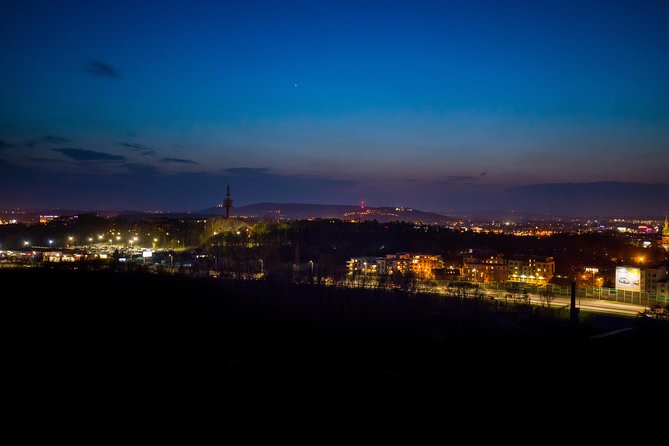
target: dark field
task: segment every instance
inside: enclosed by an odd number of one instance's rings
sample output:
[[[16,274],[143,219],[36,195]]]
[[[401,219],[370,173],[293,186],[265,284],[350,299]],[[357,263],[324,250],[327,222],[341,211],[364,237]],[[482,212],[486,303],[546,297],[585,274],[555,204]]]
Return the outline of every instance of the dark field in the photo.
[[[549,387],[557,395],[571,381],[592,386],[604,378],[626,386],[650,385],[663,375],[658,364],[666,354],[669,337],[668,325],[652,320],[582,315],[579,326],[571,330],[564,311],[501,304],[488,301],[402,294],[385,291],[297,285],[260,281],[226,281],[105,271],[33,270],[0,270],[4,290],[16,286],[18,291],[4,291],[2,305],[7,335],[8,363],[27,394],[119,398],[152,395],[156,398],[171,398],[181,393],[224,394],[306,394],[333,395],[348,392],[417,393],[477,391],[513,392],[519,388]],[[591,336],[629,327],[633,330],[595,340]]]

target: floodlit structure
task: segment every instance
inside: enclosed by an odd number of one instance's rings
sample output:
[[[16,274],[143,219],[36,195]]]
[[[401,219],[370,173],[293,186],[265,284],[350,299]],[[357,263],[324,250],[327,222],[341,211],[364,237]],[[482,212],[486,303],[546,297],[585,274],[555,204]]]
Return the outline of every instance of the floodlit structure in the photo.
[[[223,205],[226,211],[225,218],[228,219],[230,214],[230,210],[232,207],[233,201],[230,192],[230,187],[231,186],[227,185],[227,190],[225,198]]]

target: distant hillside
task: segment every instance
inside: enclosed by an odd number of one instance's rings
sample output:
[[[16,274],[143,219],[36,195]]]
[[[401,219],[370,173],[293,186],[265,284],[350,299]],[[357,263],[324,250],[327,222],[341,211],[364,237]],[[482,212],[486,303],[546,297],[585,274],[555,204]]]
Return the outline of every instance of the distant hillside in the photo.
[[[368,220],[376,220],[380,222],[395,221],[438,223],[448,221],[447,217],[439,214],[417,210],[412,208],[370,207],[361,208],[360,206],[346,205],[305,204],[297,203],[258,203],[231,209],[231,214],[235,216],[244,216],[260,218],[287,219],[332,218],[347,220],[359,219]],[[225,215],[225,209],[221,207],[212,207],[199,212],[197,214],[216,215]]]

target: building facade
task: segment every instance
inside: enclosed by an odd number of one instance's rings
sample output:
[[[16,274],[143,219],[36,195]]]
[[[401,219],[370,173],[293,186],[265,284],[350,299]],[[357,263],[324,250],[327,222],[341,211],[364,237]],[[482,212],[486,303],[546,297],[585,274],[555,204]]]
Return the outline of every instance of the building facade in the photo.
[[[489,283],[492,282],[506,282],[508,279],[508,270],[507,259],[500,255],[488,256],[483,257],[471,256],[465,257],[463,260],[465,274],[468,279],[475,282]]]
[[[373,275],[377,274],[378,270],[377,257],[356,257],[350,259],[347,263],[347,270],[349,275]]]
[[[548,283],[555,276],[555,262],[553,257],[527,256],[509,259],[508,266],[509,281],[542,284]]]
[[[645,268],[641,270],[640,279],[640,288],[641,292],[648,293],[657,293],[658,288],[658,284],[662,283],[667,281],[667,267],[657,267],[655,268]]]
[[[669,220],[666,215],[665,217],[664,224],[662,231],[661,244],[664,249],[668,252],[669,252]]]
[[[429,280],[435,279],[440,270],[444,270],[444,263],[442,257],[438,255],[415,253],[399,253],[397,254],[390,254],[383,257],[361,257],[351,258],[347,263],[347,268],[350,275],[372,274],[385,275],[390,275],[396,273],[406,274],[410,272],[420,279]]]

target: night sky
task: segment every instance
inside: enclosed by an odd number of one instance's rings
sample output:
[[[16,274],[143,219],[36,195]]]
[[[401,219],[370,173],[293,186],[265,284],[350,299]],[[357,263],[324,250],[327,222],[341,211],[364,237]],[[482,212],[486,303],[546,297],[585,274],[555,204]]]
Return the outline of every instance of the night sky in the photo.
[[[576,197],[587,197],[593,208],[577,211],[628,212],[664,213],[669,206],[669,1],[377,1],[280,1],[114,2],[9,0],[0,9],[0,206],[196,210],[220,203],[229,182],[237,205],[268,201],[412,206],[439,211],[523,209],[540,212],[555,210]]]

